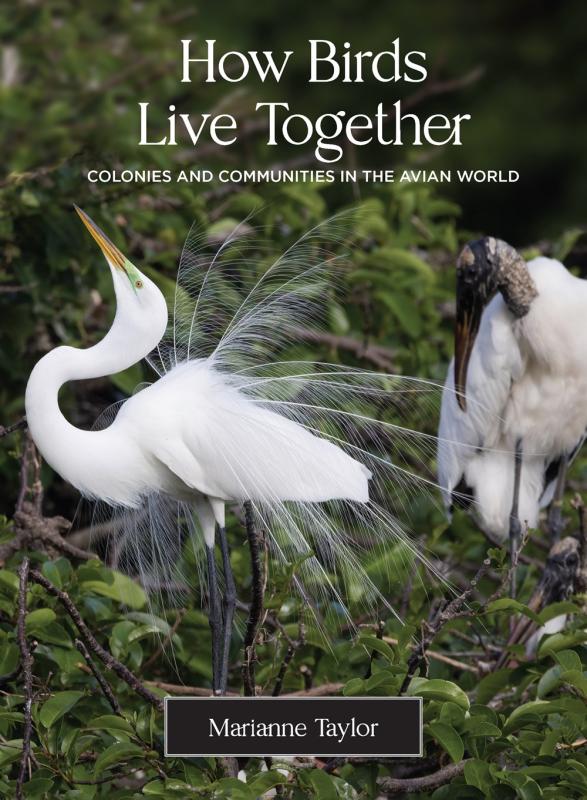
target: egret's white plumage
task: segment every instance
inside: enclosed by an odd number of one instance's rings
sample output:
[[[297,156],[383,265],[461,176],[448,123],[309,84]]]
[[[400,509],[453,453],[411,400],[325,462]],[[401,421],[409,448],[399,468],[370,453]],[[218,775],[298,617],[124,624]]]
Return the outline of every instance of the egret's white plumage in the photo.
[[[293,581],[316,598],[331,596],[343,603],[338,586],[368,602],[383,599],[360,563],[359,550],[395,541],[403,548],[399,558],[412,559],[415,550],[396,516],[428,482],[412,474],[429,463],[435,447],[434,437],[418,434],[389,420],[418,406],[432,414],[439,392],[436,386],[408,378],[393,376],[281,357],[295,340],[295,326],[313,324],[324,311],[337,267],[331,249],[348,230],[338,219],[306,234],[274,261],[249,242],[247,226],[238,226],[213,255],[194,233],[184,246],[167,333],[168,306],[156,285],[132,265],[82,211],[82,218],[102,248],[112,272],[117,302],[116,318],[105,339],[87,351],[60,346],[38,362],[27,385],[26,408],[31,434],[48,463],[85,495],[113,507],[121,520],[122,535],[116,549],[142,573],[155,574],[162,582],[176,575],[185,527],[200,565],[200,541],[213,548],[215,523],[224,528],[224,503],[250,501],[277,557],[296,567]],[[123,370],[146,356],[159,378],[124,402],[109,427],[83,432],[68,423],[59,410],[56,394],[65,381],[108,375]],[[193,583],[193,566],[181,574],[186,583]]]
[[[443,397],[439,431],[438,474],[448,508],[453,505],[453,493],[464,484],[472,492],[476,512],[484,529],[500,539],[508,535],[514,488],[514,453],[517,441],[523,444],[519,502],[519,519],[532,527],[537,526],[539,510],[551,501],[555,481],[550,469],[562,456],[571,455],[583,438],[587,423],[587,282],[574,276],[559,261],[541,256],[529,262],[526,267],[537,292],[527,313],[518,318],[509,310],[502,294],[497,293],[485,308],[469,361],[466,385],[467,409],[461,410],[455,393],[454,360],[450,365]]]

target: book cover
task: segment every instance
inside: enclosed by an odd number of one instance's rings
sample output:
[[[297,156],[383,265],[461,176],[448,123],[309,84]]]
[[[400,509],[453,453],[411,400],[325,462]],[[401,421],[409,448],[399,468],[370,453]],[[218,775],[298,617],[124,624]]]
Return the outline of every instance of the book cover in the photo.
[[[347,798],[581,798],[587,795],[585,697],[587,560],[584,439],[587,422],[585,153],[587,68],[583,4],[460,2],[209,4],[192,0],[86,3],[21,0],[1,5],[0,346],[0,796],[8,798]]]

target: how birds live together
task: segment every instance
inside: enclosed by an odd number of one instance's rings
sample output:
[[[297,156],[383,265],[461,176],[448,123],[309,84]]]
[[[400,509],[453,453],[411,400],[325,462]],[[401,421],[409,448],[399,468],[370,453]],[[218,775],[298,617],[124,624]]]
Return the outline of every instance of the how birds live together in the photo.
[[[418,490],[429,493],[435,487],[418,467],[433,456],[437,438],[402,426],[401,409],[412,403],[432,403],[440,388],[428,381],[294,359],[290,351],[300,324],[318,324],[339,266],[333,250],[349,230],[350,218],[337,217],[309,232],[274,260],[264,259],[241,225],[211,254],[204,239],[191,232],[183,250],[172,308],[154,282],[137,269],[82,210],[76,211],[100,247],[111,271],[116,295],[116,316],[104,340],[85,350],[59,346],[41,359],[33,370],[26,389],[26,412],[30,433],[46,461],[85,496],[108,506],[118,515],[121,532],[118,547],[137,574],[163,581],[179,574],[189,583],[194,566],[182,565],[182,550],[189,545],[197,569],[206,564],[212,646],[213,690],[225,692],[236,598],[225,526],[225,504],[246,506],[247,523],[263,527],[273,555],[294,566],[292,581],[315,611],[327,596],[344,608],[345,597],[359,585],[366,603],[386,602],[362,565],[361,552],[397,542],[405,558],[420,557],[433,573],[436,569],[412,543],[399,518]],[[587,287],[557,262],[539,257],[527,265],[512,247],[490,238],[466,246],[458,260],[456,354],[444,389],[438,445],[439,481],[448,505],[468,494],[485,531],[516,546],[521,522],[536,525],[539,507],[551,500],[555,473],[562,475],[587,426],[587,354],[580,331],[587,314]],[[146,357],[158,378],[121,404],[110,426],[86,432],[69,424],[58,406],[58,389],[68,381],[104,376],[122,371]],[[223,577],[218,575],[215,544],[219,544]]]

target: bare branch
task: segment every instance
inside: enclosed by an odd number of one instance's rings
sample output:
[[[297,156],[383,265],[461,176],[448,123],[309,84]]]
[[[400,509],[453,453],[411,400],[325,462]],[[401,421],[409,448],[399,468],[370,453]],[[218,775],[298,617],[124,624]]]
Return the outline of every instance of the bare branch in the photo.
[[[11,425],[5,427],[5,426],[0,425],[0,439],[18,430],[26,428],[27,423],[26,418],[27,417],[23,417]]]
[[[83,641],[76,639],[75,642],[76,647],[82,655],[92,673],[111,707],[116,714],[122,715],[122,710],[118,702],[113,693],[112,689],[104,677],[100,672],[94,663]]]
[[[30,579],[42,586],[46,591],[60,601],[73,621],[89,650],[97,656],[107,668],[113,671],[135,691],[159,711],[163,711],[163,701],[143,686],[136,676],[110,653],[101,646],[83,620],[80,614],[67,593],[57,588],[37,570],[33,568],[30,572]]]
[[[456,777],[462,774],[468,760],[466,759],[442,768],[436,772],[428,775],[410,778],[383,778],[378,783],[378,789],[387,796],[397,794],[408,794],[434,790],[449,783]]]
[[[388,372],[395,372],[395,367],[393,361],[395,354],[393,350],[380,346],[367,344],[349,336],[341,336],[326,332],[295,327],[291,330],[300,339],[311,343],[322,344],[337,350],[343,350],[354,354],[360,359],[371,362],[375,366]]]
[[[17,628],[17,639],[20,652],[24,683],[24,694],[25,698],[24,713],[24,725],[22,751],[15,791],[16,800],[24,800],[23,787],[29,763],[31,751],[32,725],[32,703],[33,693],[32,674],[33,660],[26,637],[26,615],[27,611],[26,600],[29,576],[29,559],[25,556],[20,566],[19,573],[18,613]]]

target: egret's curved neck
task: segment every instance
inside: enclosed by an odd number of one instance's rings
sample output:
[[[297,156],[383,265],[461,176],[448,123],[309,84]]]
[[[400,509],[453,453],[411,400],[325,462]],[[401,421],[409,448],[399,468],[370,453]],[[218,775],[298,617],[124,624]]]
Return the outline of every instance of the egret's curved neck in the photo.
[[[100,433],[81,430],[70,424],[61,413],[58,402],[58,393],[61,386],[67,381],[102,377],[124,370],[146,356],[158,343],[160,335],[156,342],[152,331],[148,337],[140,334],[119,309],[110,330],[103,340],[89,349],[77,349],[65,346],[54,349],[41,359],[32,371],[26,390],[25,401],[27,421],[32,437],[46,461],[63,477],[83,491],[85,481],[79,476],[91,470],[92,461],[96,459]]]

